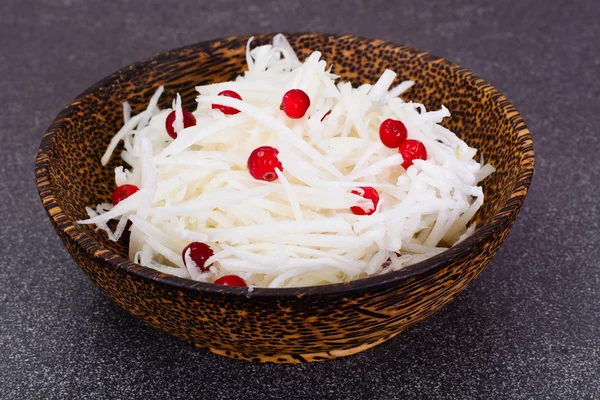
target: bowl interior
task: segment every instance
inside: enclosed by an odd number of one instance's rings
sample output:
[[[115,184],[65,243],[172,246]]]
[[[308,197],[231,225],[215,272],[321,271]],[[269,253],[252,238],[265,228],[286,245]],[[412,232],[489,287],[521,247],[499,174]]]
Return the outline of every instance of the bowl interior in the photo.
[[[118,148],[108,166],[103,167],[99,161],[111,138],[122,126],[122,102],[126,100],[131,104],[133,113],[141,112],[158,86],[165,85],[165,91],[159,104],[160,108],[169,106],[176,93],[181,94],[187,107],[195,108],[195,85],[205,84],[233,79],[245,70],[245,45],[248,37],[239,37],[194,45],[158,55],[121,70],[88,89],[64,110],[50,130],[55,135],[46,148],[49,184],[56,203],[76,229],[91,237],[100,245],[126,258],[128,249],[122,244],[109,241],[105,233],[90,226],[79,226],[73,222],[87,217],[84,207],[109,202],[114,188],[114,168],[120,164],[118,155],[122,147]],[[466,141],[470,146],[478,148],[483,155],[498,170],[484,182],[485,203],[475,217],[477,224],[481,226],[500,216],[499,212],[504,208],[523,178],[523,141],[515,118],[521,119],[509,102],[489,85],[465,70],[437,57],[412,49],[379,41],[346,36],[336,36],[313,34],[288,35],[289,41],[302,58],[314,50],[322,51],[324,59],[333,64],[333,72],[355,84],[374,83],[386,67],[398,72],[395,84],[407,79],[414,80],[417,84],[402,96],[406,99],[422,103],[429,109],[437,109],[443,104],[451,111],[452,117],[445,120],[444,125]],[[269,43],[273,35],[262,35],[255,38],[254,44]]]

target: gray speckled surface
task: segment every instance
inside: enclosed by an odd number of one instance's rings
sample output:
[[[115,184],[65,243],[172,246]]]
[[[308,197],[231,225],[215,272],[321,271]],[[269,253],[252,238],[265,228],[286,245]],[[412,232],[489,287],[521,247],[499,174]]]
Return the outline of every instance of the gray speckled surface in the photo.
[[[54,398],[111,399],[265,398],[420,399],[600,399],[600,208],[600,129],[600,3],[596,1],[453,1],[449,2],[335,1],[275,1],[247,4],[243,1],[85,1],[67,0],[27,1],[3,0],[0,5],[0,98],[3,111],[0,117],[0,215],[0,374],[0,399]],[[134,319],[108,300],[75,265],[49,224],[35,189],[33,170],[35,151],[48,124],[70,99],[110,72],[157,52],[212,38],[263,31],[325,31],[379,38],[420,48],[459,63],[495,85],[517,106],[533,132],[537,159],[533,185],[517,223],[493,262],[463,294],[440,312],[392,340],[362,354],[321,364],[291,366],[257,365],[221,358],[168,337]]]

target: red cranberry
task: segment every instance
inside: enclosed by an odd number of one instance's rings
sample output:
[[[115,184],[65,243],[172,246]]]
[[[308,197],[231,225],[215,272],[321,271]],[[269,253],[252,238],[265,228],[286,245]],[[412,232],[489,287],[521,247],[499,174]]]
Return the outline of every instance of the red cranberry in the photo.
[[[207,259],[211,257],[214,253],[212,249],[207,244],[199,242],[192,242],[182,250],[182,257],[184,264],[187,268],[186,255],[189,249],[189,256],[191,259],[198,267],[202,271],[206,271],[210,266],[205,265]]]
[[[177,135],[174,128],[174,124],[176,117],[176,110],[172,110],[167,117],[165,125],[166,125],[166,129],[168,134],[171,138],[176,139]],[[196,119],[192,113],[184,109],[182,110],[183,118],[183,124],[184,128],[188,128],[188,127],[196,125]]]
[[[427,160],[427,153],[426,149],[424,145],[421,141],[412,139],[407,139],[401,144],[399,148],[399,152],[403,158],[403,162],[402,165],[404,169],[408,169],[412,165],[414,160],[418,159],[423,160]]]
[[[310,105],[310,99],[308,95],[303,91],[299,89],[291,89],[284,94],[282,101],[280,105],[280,109],[284,111],[289,118],[296,119],[302,118],[306,113]]]
[[[349,207],[351,212],[356,215],[372,215],[376,211],[379,200],[379,196],[377,191],[375,188],[366,186],[368,187],[360,187],[357,189],[351,191],[352,194],[356,194],[362,196],[363,198],[371,200],[373,203],[373,207],[365,211],[362,207],[356,206]],[[362,189],[363,194],[362,192],[358,189]]]
[[[246,287],[247,285],[245,281],[243,279],[236,275],[226,275],[221,277],[214,281],[215,284],[230,286],[235,286]]]
[[[112,200],[113,206],[116,206],[120,201],[124,200],[138,191],[139,189],[136,185],[126,184],[116,188],[112,196]]]
[[[275,171],[277,167],[280,171],[284,171],[282,165],[277,156],[279,152],[278,150],[270,146],[262,146],[255,149],[250,155],[247,162],[248,172],[256,179],[270,182],[277,179],[277,175]]]
[[[227,115],[234,115],[240,112],[238,109],[231,107],[217,104],[213,104],[212,107],[214,109],[218,109],[222,112]],[[237,99],[242,100],[241,96],[237,93],[235,91],[229,90],[225,90],[219,93],[218,92],[218,96],[224,96]]]
[[[392,119],[387,119],[382,122],[379,129],[379,133],[381,141],[386,147],[393,148],[398,148],[407,138],[407,130],[405,126],[401,121]]]

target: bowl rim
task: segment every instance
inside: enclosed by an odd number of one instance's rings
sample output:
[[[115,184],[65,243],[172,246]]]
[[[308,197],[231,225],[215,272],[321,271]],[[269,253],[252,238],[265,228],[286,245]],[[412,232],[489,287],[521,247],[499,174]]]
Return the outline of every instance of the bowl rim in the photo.
[[[184,51],[198,51],[223,41],[237,41],[243,43],[253,36],[259,40],[265,40],[274,36],[274,32],[254,35],[241,35],[209,40],[158,53],[122,68],[95,83],[66,105],[53,121],[44,135],[37,153],[35,165],[36,185],[43,205],[55,226],[92,257],[100,259],[105,265],[109,265],[133,275],[139,279],[148,280],[184,291],[215,293],[252,297],[297,297],[331,295],[363,290],[405,281],[421,274],[434,272],[453,259],[460,258],[482,243],[487,241],[501,230],[503,226],[516,217],[525,198],[532,179],[534,167],[534,154],[532,137],[522,117],[513,105],[493,86],[468,70],[445,59],[414,48],[385,41],[358,36],[312,32],[283,33],[287,38],[308,37],[318,37],[330,40],[349,39],[358,42],[366,42],[373,45],[384,45],[389,49],[406,52],[432,63],[439,63],[457,72],[464,79],[468,79],[476,86],[491,94],[494,101],[498,102],[504,118],[508,118],[518,132],[518,140],[520,144],[520,170],[511,194],[500,210],[468,238],[437,255],[401,270],[368,277],[343,283],[314,286],[286,288],[266,288],[254,287],[250,293],[247,287],[235,287],[199,282],[166,274],[135,263],[110,251],[82,231],[77,223],[69,218],[59,205],[51,190],[48,166],[48,154],[55,139],[56,132],[64,126],[65,119],[69,118],[74,107],[89,94],[109,85],[113,81],[126,79],[133,67],[150,64],[156,61]]]

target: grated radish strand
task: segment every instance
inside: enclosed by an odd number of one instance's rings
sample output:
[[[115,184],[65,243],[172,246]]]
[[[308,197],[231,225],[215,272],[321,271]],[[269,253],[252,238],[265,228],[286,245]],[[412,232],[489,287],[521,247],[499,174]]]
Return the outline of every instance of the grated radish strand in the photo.
[[[160,110],[157,105],[164,88],[159,88],[144,111],[133,117],[129,103],[123,103],[123,127],[115,134],[100,162],[106,165],[121,139],[125,145],[120,157],[125,165],[115,168],[115,185],[134,184],[141,189],[114,207],[105,203],[85,210],[90,217],[79,224],[93,224],[115,241],[122,235],[128,221],[132,222],[129,249],[130,258],[141,265],[187,279],[211,282],[224,275],[237,274],[249,284],[248,297],[254,287],[288,287],[337,283],[402,269],[439,253],[475,232],[475,223],[468,224],[483,202],[483,192],[477,184],[496,170],[488,163],[475,161],[476,151],[439,123],[451,113],[446,107],[430,112],[423,105],[398,98],[416,83],[408,80],[393,86],[397,73],[386,69],[377,82],[354,88],[347,82],[338,82],[319,52],[313,52],[302,64],[283,34],[275,35],[273,44],[251,48],[252,37],[246,45],[247,71],[233,81],[197,86],[196,125],[184,129],[181,98],[177,94],[171,109]],[[428,160],[416,160],[406,171],[401,166],[403,159],[396,149],[385,148],[379,139],[378,126],[387,118],[399,119],[406,125],[409,138],[420,140],[427,148]],[[274,146],[284,170],[275,169],[278,179],[270,183],[254,179],[245,166],[250,153],[259,146]],[[304,118],[292,120],[278,109],[284,92],[294,88],[305,90],[312,102]],[[203,272],[183,250],[192,240],[209,244],[215,253],[207,260],[208,271]],[[374,214],[361,216],[350,213],[350,206],[371,207],[372,201],[350,192],[360,186],[372,186],[381,196]],[[178,135],[174,141],[166,133],[165,122],[168,114],[175,109],[174,128]],[[213,103],[239,109],[239,114],[228,116],[212,108]],[[217,95],[224,90],[235,90],[243,100]],[[115,233],[108,227],[109,220],[119,220]]]

